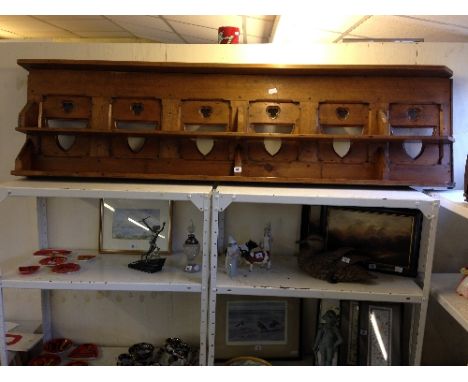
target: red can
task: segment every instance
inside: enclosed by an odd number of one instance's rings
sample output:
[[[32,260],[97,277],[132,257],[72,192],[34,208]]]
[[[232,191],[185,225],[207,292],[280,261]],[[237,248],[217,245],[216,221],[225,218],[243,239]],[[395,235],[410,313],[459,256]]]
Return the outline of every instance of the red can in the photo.
[[[221,44],[238,44],[239,42],[240,31],[238,27],[224,26],[218,28],[218,43]]]

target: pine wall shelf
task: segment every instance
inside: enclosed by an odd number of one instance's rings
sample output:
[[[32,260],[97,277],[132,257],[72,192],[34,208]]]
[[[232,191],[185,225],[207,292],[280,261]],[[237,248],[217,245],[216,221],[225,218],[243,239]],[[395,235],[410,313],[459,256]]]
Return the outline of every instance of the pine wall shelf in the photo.
[[[452,73],[448,68],[439,66],[321,66],[234,65],[54,60],[18,60],[18,64],[29,71],[27,102],[20,114],[17,131],[26,134],[26,142],[16,160],[13,175],[198,180],[208,181],[367,185],[391,186],[400,185],[452,187],[453,183],[451,109]]]

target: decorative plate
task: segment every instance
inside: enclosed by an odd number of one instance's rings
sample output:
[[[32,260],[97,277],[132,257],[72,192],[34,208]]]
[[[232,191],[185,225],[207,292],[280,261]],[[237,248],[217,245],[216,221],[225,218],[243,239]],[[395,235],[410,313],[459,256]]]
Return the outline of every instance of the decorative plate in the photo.
[[[226,361],[225,365],[228,366],[271,366],[273,365],[269,362],[263,359],[251,356],[239,356]]]
[[[51,269],[52,272],[59,273],[68,273],[75,272],[79,270],[80,270],[80,265],[75,263],[66,263],[62,264],[59,264],[55,266]]]
[[[56,366],[60,364],[61,363],[61,359],[58,355],[52,354],[43,354],[31,360],[28,365],[31,366]]]
[[[73,350],[72,350],[68,356],[68,358],[73,359],[95,359],[97,358],[99,353],[97,345],[89,343],[85,344],[82,344],[78,346]]]
[[[95,259],[96,256],[94,255],[79,255],[78,257],[77,255],[77,260],[80,261],[90,261],[94,259]]]
[[[7,340],[6,345],[8,346],[13,345],[20,341],[21,340],[23,336],[19,334],[13,334],[7,333],[6,336]]]
[[[62,353],[70,348],[72,344],[72,340],[65,338],[57,338],[46,342],[43,347],[43,350],[48,353],[51,353],[58,354]]]
[[[20,274],[27,275],[32,274],[36,272],[40,269],[40,266],[36,265],[32,266],[22,266],[18,267],[18,270]]]
[[[81,360],[73,360],[75,361],[71,361],[65,364],[65,366],[89,366],[89,363],[85,361]]]
[[[43,256],[48,256],[63,255],[67,255],[71,253],[71,251],[70,250],[62,249],[52,249],[48,248],[50,249],[43,249],[36,251],[33,253],[34,255]]]
[[[62,256],[50,256],[52,257],[47,257],[43,259],[42,259],[38,262],[42,265],[49,266],[54,266],[65,263],[67,260],[67,258]]]

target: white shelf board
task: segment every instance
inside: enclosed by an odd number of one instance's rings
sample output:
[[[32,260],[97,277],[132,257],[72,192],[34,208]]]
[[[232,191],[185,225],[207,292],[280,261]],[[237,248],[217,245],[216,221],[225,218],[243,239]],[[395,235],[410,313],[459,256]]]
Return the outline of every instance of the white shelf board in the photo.
[[[349,206],[401,208],[408,208],[426,210],[426,212],[434,206],[440,203],[422,192],[411,190],[362,189],[354,188],[322,188],[314,187],[306,188],[284,187],[254,187],[232,186],[219,186],[216,190],[219,194],[220,200],[226,199],[227,205],[231,202],[272,203],[295,204],[305,204]],[[220,203],[222,208],[225,203]]]
[[[219,294],[269,296],[296,297],[301,298],[321,298],[355,300],[421,303],[423,296],[422,290],[412,278],[397,276],[374,272],[377,278],[368,283],[338,283],[334,284],[314,278],[299,269],[295,258],[277,258],[273,260],[271,269],[255,267],[251,273],[246,267],[240,268],[239,274],[235,277],[231,278],[224,272],[221,262],[218,266],[216,292]]]
[[[451,191],[430,192],[429,195],[440,200],[441,206],[467,219],[468,219],[468,202],[464,201],[463,190],[449,190]]]
[[[431,292],[436,299],[447,312],[468,332],[468,299],[458,295],[456,292],[456,288],[462,277],[461,273],[436,273],[432,275],[431,288]]]
[[[70,257],[70,261],[80,264],[81,269],[76,272],[65,274],[57,274],[52,272],[49,267],[43,266],[35,274],[27,275],[21,275],[18,271],[18,266],[39,265],[39,260],[44,257],[31,255],[18,258],[0,264],[2,288],[25,288],[67,290],[92,290],[125,291],[160,291],[183,292],[201,292],[201,272],[195,273],[188,273],[183,271],[185,257],[180,253],[169,255],[161,272],[148,273],[128,268],[128,263],[139,259],[140,255],[104,254],[96,254],[95,251],[75,250]],[[95,254],[97,258],[88,262],[75,261],[78,254]]]
[[[60,181],[48,181],[38,180],[21,179],[17,180],[0,183],[0,187],[7,196],[59,197],[94,198],[144,199],[179,200],[188,200],[196,196],[209,197],[211,192],[212,187],[208,185],[193,185],[187,184],[177,185],[171,184],[116,182],[110,181],[104,182],[78,181],[74,180]]]

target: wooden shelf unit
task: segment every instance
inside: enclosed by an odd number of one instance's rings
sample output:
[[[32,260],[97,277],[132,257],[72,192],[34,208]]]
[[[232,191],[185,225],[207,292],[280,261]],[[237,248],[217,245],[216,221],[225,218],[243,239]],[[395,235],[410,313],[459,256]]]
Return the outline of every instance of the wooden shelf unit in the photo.
[[[402,185],[449,187],[453,185],[451,111],[452,73],[448,68],[439,66],[304,66],[195,64],[54,60],[19,60],[18,64],[29,71],[27,103],[20,113],[18,131],[27,135],[27,141],[17,158],[13,174],[27,176],[68,176],[147,179],[205,180],[235,182],[241,181],[316,184],[372,184],[382,186]],[[65,135],[74,141],[66,145],[61,141]],[[140,142],[135,146],[130,141],[139,138]]]

